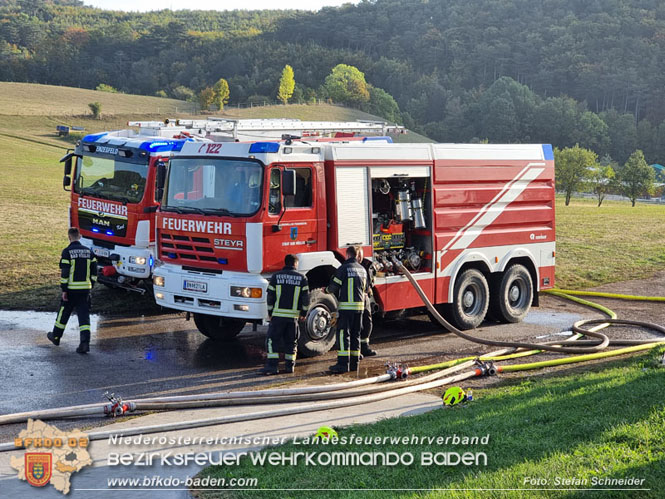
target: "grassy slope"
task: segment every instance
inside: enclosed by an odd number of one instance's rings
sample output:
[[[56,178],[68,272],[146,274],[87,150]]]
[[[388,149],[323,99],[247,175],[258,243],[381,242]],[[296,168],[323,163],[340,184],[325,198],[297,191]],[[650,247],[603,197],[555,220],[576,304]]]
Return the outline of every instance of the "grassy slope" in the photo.
[[[545,497],[577,496],[575,492],[563,492],[553,483],[556,477],[586,479],[590,488],[593,478],[643,478],[650,492],[603,492],[601,497],[660,497],[665,486],[665,369],[657,366],[657,357],[662,355],[662,347],[658,355],[652,352],[636,357],[588,368],[563,369],[558,375],[522,380],[520,376],[507,380],[502,387],[474,391],[474,401],[462,407],[436,410],[422,415],[384,420],[375,424],[337,429],[340,436],[355,434],[362,437],[405,436],[491,436],[488,446],[367,445],[338,447],[288,444],[278,451],[412,452],[416,457],[422,452],[486,452],[489,466],[442,466],[348,467],[274,466],[254,467],[247,460],[239,467],[229,468],[213,467],[202,471],[201,476],[258,478],[258,488],[377,488],[472,489],[551,488],[555,491],[530,492],[528,496]],[[427,497],[505,497],[506,492],[467,491],[431,492]],[[255,497],[256,493],[197,492],[198,497]],[[350,497],[358,494],[352,492],[316,492],[317,497]],[[525,476],[550,480],[546,485],[524,484]],[[284,497],[285,492],[262,492],[260,497]],[[384,497],[386,492],[364,492],[361,497]],[[415,497],[412,492],[391,492],[392,496]]]
[[[0,82],[0,115],[70,116],[90,114],[89,103],[98,102],[102,103],[102,114],[126,114],[145,113],[154,114],[175,112],[176,108],[181,112],[191,112],[193,104],[182,101],[155,97],[120,94],[83,89],[36,84],[4,82]]]

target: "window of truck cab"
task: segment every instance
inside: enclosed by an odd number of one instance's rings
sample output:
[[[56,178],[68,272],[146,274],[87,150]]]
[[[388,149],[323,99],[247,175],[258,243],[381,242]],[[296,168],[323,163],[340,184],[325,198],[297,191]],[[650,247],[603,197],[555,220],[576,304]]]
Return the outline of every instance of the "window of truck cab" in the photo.
[[[227,216],[250,216],[255,214],[261,207],[263,166],[259,161],[251,159],[227,158],[212,158],[207,157],[175,157],[170,160],[162,210],[169,211]]]
[[[270,215],[276,215],[282,212],[282,206],[289,209],[300,208],[312,208],[312,180],[313,176],[311,167],[286,167],[284,170],[294,171],[296,180],[296,194],[283,196],[281,190],[281,167],[276,166],[270,169],[269,210]]]
[[[142,200],[145,189],[146,181],[149,171],[147,162],[133,162],[111,158],[84,155],[78,158],[74,186],[74,190],[77,194],[128,203],[137,203]]]

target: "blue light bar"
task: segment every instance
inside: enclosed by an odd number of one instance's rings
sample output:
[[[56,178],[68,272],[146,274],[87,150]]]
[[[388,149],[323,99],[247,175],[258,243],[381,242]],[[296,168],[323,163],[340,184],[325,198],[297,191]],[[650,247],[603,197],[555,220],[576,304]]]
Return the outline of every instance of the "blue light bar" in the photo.
[[[149,261],[148,261],[150,269],[151,268],[152,268],[154,263],[154,259],[152,255],[149,256]]]
[[[102,133],[96,134],[91,134],[87,135],[83,138],[83,142],[95,142],[99,140],[101,138],[107,135],[107,131]]]
[[[375,137],[367,137],[363,138],[363,142],[376,141],[380,141],[388,143],[393,143],[393,141],[391,137],[387,136],[377,136]]]
[[[553,160],[554,158],[552,147],[550,144],[543,144],[542,147],[544,155],[544,159],[547,160]]]
[[[175,151],[177,152],[181,150],[185,142],[191,141],[191,139],[178,139],[174,140],[146,141],[139,146],[139,149],[144,150],[151,153],[156,152],[164,152]]]
[[[279,150],[280,144],[275,142],[255,142],[250,146],[249,153],[277,153]]]
[[[106,234],[110,236],[112,236],[115,234],[111,231],[106,231]]]
[[[97,228],[92,228],[92,230],[91,228],[92,232],[98,233],[99,231],[99,229]]]
[[[217,260],[220,264],[224,265],[228,264],[228,259],[226,258],[218,258]]]

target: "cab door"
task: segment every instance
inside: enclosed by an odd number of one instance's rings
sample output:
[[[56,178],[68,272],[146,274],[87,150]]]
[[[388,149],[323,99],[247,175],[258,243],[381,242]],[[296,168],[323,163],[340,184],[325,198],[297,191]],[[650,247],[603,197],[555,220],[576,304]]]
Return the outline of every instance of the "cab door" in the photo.
[[[319,250],[318,224],[316,205],[317,195],[316,168],[310,164],[295,164],[293,165],[272,165],[267,172],[269,185],[267,196],[267,215],[264,227],[264,271],[274,271],[282,268],[285,256],[290,253],[301,253]],[[295,195],[284,195],[282,187],[283,183],[283,173],[286,169],[295,172]]]

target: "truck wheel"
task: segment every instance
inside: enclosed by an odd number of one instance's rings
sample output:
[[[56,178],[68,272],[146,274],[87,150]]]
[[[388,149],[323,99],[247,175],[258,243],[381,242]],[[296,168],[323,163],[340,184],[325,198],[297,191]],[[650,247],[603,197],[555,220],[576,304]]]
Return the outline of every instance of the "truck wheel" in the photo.
[[[489,315],[495,320],[501,322],[516,323],[521,321],[525,318],[529,311],[533,300],[533,285],[530,273],[527,268],[520,264],[516,264],[511,266],[504,272],[500,278],[497,278],[493,286]]]
[[[333,318],[333,314],[337,311],[337,302],[334,296],[326,293],[322,288],[311,290],[310,297],[310,305],[305,320],[300,323],[300,334],[298,342],[298,350],[299,354],[305,357],[311,357],[324,354],[330,350],[334,344],[336,328]]]
[[[245,320],[202,314],[194,313],[194,322],[200,332],[204,335],[214,340],[224,341],[228,341],[236,337],[246,324]]]
[[[449,311],[448,315],[451,323],[459,329],[464,330],[472,329],[480,325],[485,317],[489,304],[489,289],[487,281],[484,275],[479,271],[475,269],[466,269],[457,279],[454,287],[453,296],[453,301],[449,306]]]

